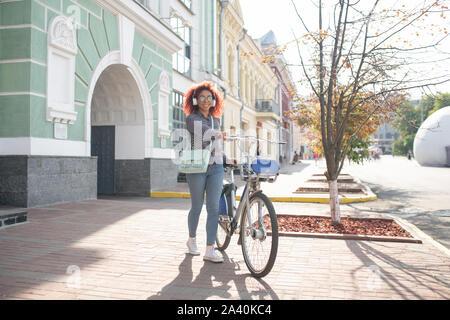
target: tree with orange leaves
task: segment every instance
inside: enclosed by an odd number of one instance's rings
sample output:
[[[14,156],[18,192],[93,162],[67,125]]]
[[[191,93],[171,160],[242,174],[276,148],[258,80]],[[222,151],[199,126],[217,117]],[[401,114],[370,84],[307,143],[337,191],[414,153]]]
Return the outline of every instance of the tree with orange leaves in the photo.
[[[450,57],[439,55],[439,47],[448,37],[446,25],[438,21],[445,21],[448,10],[447,1],[430,0],[414,1],[401,0],[394,2],[380,0],[364,1],[342,0],[317,0],[318,31],[309,27],[297,9],[295,1],[291,0],[305,31],[301,37],[296,37],[301,69],[306,83],[312,91],[312,98],[299,101],[298,107],[290,116],[298,121],[313,128],[321,144],[327,167],[326,174],[330,189],[330,208],[333,224],[340,224],[340,212],[337,181],[346,157],[354,141],[373,132],[383,118],[393,113],[398,105],[403,101],[408,90],[449,81],[450,73],[446,72],[430,74],[434,64]],[[382,5],[396,5],[390,9]],[[308,16],[316,13],[308,12]]]
[[[390,96],[390,101],[380,101],[369,99],[371,95],[366,93],[364,96],[359,96],[355,101],[356,106],[352,109],[344,131],[343,141],[345,142],[344,150],[347,154],[352,151],[352,142],[356,140],[361,141],[368,141],[370,136],[376,133],[379,126],[386,122],[391,121],[396,109],[405,101],[405,94],[397,93]],[[308,144],[310,144],[313,151],[318,153],[324,155],[321,132],[321,124],[320,103],[317,97],[312,96],[308,99],[297,99],[297,106],[291,110],[285,112],[285,116],[296,122],[300,126],[308,128],[308,133],[306,137]]]

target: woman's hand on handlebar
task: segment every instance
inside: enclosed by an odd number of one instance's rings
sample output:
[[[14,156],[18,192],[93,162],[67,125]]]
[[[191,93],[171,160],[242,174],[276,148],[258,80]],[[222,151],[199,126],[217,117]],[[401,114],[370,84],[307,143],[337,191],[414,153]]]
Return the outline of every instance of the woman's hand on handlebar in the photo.
[[[220,133],[223,140],[226,141],[227,141],[227,139],[226,134],[227,136],[226,131],[221,131]]]
[[[238,166],[238,161],[235,159],[227,159],[226,162],[227,165],[232,167],[237,168]]]

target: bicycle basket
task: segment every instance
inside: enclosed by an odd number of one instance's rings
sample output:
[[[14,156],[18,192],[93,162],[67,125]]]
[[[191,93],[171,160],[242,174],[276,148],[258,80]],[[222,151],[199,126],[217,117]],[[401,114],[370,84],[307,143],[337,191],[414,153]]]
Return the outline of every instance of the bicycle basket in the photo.
[[[256,174],[266,176],[275,175],[279,172],[280,168],[280,167],[278,162],[274,160],[264,159],[257,159],[252,163],[251,167],[252,169]]]

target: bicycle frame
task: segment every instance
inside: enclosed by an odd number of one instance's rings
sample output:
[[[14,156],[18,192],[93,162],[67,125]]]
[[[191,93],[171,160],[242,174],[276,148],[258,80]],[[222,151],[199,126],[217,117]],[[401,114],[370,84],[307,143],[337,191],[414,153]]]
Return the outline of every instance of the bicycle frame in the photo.
[[[245,183],[240,202],[236,207],[236,187],[234,179],[234,166],[225,165],[225,169],[228,174],[225,179],[228,183],[223,185],[219,208],[219,232],[216,237],[217,248],[222,251],[226,250],[234,233],[239,233],[238,243],[241,247],[245,263],[252,274],[259,278],[265,276],[271,271],[276,259],[279,238],[277,218],[275,209],[269,197],[261,191],[261,182],[274,182],[279,174],[280,167],[277,161],[271,159],[255,158],[247,154],[241,161],[239,169],[241,177]],[[274,141],[249,137],[233,137],[229,140],[264,140],[270,142]]]
[[[244,189],[238,208],[236,208],[236,194],[235,189],[234,172],[233,168],[229,168],[230,172],[231,192],[230,191],[231,195],[230,197],[231,203],[230,202],[232,213],[232,219],[230,227],[230,235],[234,233],[235,231],[240,229],[238,227],[240,219],[243,212],[243,199],[248,198],[249,189],[247,183]]]
[[[257,192],[261,192],[259,179],[257,175],[249,175],[240,200],[237,209],[236,206],[236,198],[235,191],[234,172],[232,168],[230,171],[231,193],[231,203],[233,218],[231,226],[230,233],[233,234],[237,230],[239,230],[239,223],[242,215],[245,209],[247,209],[247,222],[252,234],[257,234],[251,222],[250,211],[250,196]],[[258,217],[261,225],[264,231],[264,238],[266,235],[266,231],[262,222],[262,214],[261,210],[258,210]],[[241,176],[243,176],[243,169],[241,164],[240,170],[241,172]],[[249,164],[251,159],[251,157],[247,156]]]
[[[246,177],[246,182],[237,210],[236,207],[236,199],[235,190],[234,173],[233,169],[230,170],[231,194],[231,203],[233,216],[230,227],[230,236],[238,230],[240,220],[245,208],[247,211],[247,222],[252,235],[263,240],[266,236],[267,232],[264,226],[261,208],[258,209],[258,219],[262,228],[263,232],[257,231],[251,223],[250,208],[250,196],[257,192],[262,192],[260,185],[260,177],[251,171],[252,156],[247,155],[248,177]],[[266,141],[276,143],[285,144],[285,142],[280,142],[269,140],[252,137],[243,137],[231,136],[226,138],[229,140],[236,140],[240,141],[244,140],[255,141]],[[245,177],[243,170],[243,166],[241,163],[240,168],[240,176]],[[276,175],[275,178],[268,180],[273,183],[276,179]]]

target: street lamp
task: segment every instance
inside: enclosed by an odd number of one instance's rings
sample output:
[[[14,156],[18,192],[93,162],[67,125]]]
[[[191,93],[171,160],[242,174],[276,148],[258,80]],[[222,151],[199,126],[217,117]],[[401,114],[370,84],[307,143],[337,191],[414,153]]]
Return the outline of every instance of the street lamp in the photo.
[[[223,22],[223,12],[225,8],[229,5],[230,1],[231,0],[219,0],[220,5],[221,9],[220,10],[219,29],[219,76],[221,80],[222,78],[222,68],[223,64],[222,45],[222,36],[223,30],[222,32],[223,26],[222,28]]]

